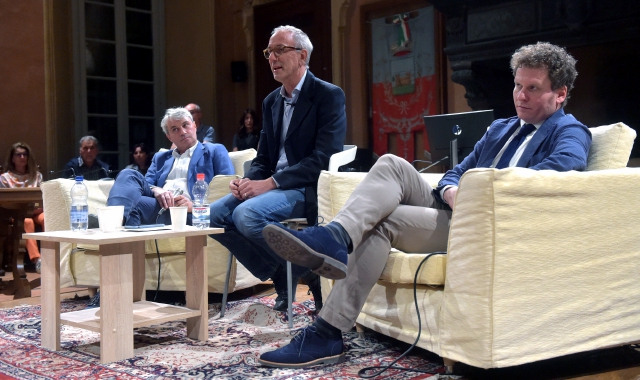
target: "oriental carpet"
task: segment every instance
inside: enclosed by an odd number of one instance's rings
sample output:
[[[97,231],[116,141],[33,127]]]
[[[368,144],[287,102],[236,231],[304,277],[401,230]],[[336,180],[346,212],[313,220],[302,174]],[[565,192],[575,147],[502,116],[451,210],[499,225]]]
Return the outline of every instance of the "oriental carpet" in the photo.
[[[71,326],[61,326],[61,351],[50,351],[41,348],[40,330],[41,322],[39,305],[0,309],[0,379],[239,379],[252,378],[277,379],[357,379],[360,368],[391,363],[404,351],[406,345],[372,332],[360,336],[356,331],[344,334],[347,359],[345,363],[301,369],[280,369],[261,366],[258,362],[259,355],[288,343],[296,329],[304,327],[315,318],[312,300],[294,304],[294,331],[287,329],[286,313],[272,311],[273,299],[252,297],[240,301],[230,302],[224,318],[219,318],[220,304],[209,304],[209,339],[206,343],[185,338],[185,321],[177,321],[134,330],[134,358],[107,364],[99,364],[99,334]],[[442,364],[435,355],[419,351],[400,360],[396,365],[407,368],[417,368],[432,372],[444,372]],[[436,379],[438,375],[390,370],[381,375],[379,379]],[[62,301],[61,312],[80,310],[86,306],[87,300],[71,299]]]

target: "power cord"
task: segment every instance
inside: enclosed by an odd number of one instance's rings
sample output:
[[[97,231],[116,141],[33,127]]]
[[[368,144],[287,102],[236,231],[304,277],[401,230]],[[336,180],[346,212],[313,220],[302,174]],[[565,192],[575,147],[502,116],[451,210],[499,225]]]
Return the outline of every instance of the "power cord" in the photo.
[[[418,319],[418,334],[414,342],[407,350],[391,363],[386,366],[374,366],[362,368],[358,373],[358,376],[362,378],[371,378],[379,376],[384,372],[390,369],[422,373],[431,374],[439,374],[435,372],[412,368],[406,368],[395,366],[393,365],[407,355],[408,355],[418,342],[421,334],[421,319],[417,297],[417,283],[418,275],[422,266],[431,256],[438,255],[445,255],[447,252],[434,252],[427,255],[420,263],[415,273],[413,286],[414,298],[414,302]],[[371,371],[382,368],[378,373],[368,374],[365,373]]]
[[[157,285],[153,301],[155,302],[157,298],[159,291],[160,285],[161,265],[161,260],[158,246],[158,242],[157,239],[154,239],[156,250],[158,261],[158,270],[157,281]],[[156,218],[156,224],[160,224],[158,222],[159,217],[162,215],[162,210],[165,210],[161,208],[161,212],[159,212]]]

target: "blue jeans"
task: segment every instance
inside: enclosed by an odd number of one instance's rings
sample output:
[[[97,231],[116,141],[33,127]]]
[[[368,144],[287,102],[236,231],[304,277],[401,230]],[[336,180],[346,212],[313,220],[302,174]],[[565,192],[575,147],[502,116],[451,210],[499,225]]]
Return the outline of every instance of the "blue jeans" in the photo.
[[[159,215],[158,214],[161,209],[160,205],[155,198],[148,183],[140,172],[130,169],[124,169],[119,173],[111,190],[107,202],[107,206],[124,205],[124,213],[125,225],[130,226],[135,226],[143,224],[154,224],[158,223],[171,224],[170,214],[168,210]],[[188,214],[187,224],[191,224],[191,214]]]
[[[300,218],[305,216],[305,189],[293,189],[287,190],[275,189],[250,199],[242,201],[229,194],[211,204],[210,209],[210,221],[211,227],[220,227],[225,229],[224,234],[214,234],[209,236],[219,242],[225,247],[256,277],[263,281],[272,277],[278,267],[286,265],[286,261],[270,249],[262,235],[262,231],[267,224],[278,223],[289,218]],[[292,273],[294,277],[300,277],[310,272],[307,268],[292,265]]]

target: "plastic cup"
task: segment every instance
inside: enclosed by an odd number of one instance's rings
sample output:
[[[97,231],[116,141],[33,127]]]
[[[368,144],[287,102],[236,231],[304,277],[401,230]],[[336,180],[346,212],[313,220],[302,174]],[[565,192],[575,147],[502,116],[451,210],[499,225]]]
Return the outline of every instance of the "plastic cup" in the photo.
[[[183,231],[186,227],[188,208],[185,206],[178,206],[169,208],[171,217],[172,225],[172,229],[175,231]]]
[[[103,232],[113,232],[119,227],[121,227],[123,222],[124,206],[108,206],[98,208],[98,218],[100,230]]]

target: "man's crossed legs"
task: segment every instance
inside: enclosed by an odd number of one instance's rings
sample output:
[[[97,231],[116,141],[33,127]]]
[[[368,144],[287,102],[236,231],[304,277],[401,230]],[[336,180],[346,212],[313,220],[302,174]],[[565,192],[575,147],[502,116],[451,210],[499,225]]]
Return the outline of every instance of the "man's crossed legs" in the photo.
[[[432,188],[407,161],[392,155],[382,156],[354,191],[345,205],[331,223],[324,227],[311,227],[299,232],[291,231],[277,225],[269,225],[262,231],[266,241],[275,253],[298,265],[306,265],[315,272],[328,278],[343,279],[336,281],[324,306],[315,322],[304,329],[291,340],[290,344],[277,350],[261,354],[260,361],[263,365],[293,368],[340,362],[344,360],[342,333],[352,329],[370,291],[385,267],[391,247],[408,252],[433,252],[446,250],[451,211],[445,211],[432,194]]]

